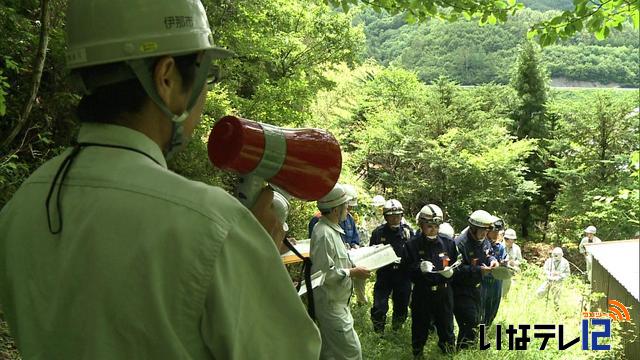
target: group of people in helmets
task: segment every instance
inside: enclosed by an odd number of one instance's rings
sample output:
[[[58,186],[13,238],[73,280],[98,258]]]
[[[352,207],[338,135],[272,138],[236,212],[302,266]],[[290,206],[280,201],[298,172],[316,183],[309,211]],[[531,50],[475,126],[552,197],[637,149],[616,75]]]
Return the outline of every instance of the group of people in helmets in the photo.
[[[385,332],[390,297],[393,305],[391,328],[395,330],[402,327],[411,309],[412,350],[415,357],[421,357],[430,332],[437,332],[439,348],[445,353],[467,348],[474,343],[479,323],[491,324],[497,313],[503,291],[503,282],[492,276],[492,271],[502,265],[515,268],[523,261],[519,247],[515,244],[516,234],[513,229],[506,229],[502,220],[483,210],[474,211],[468,218],[469,226],[456,237],[450,224],[445,221],[442,209],[434,204],[427,204],[416,214],[417,232],[413,230],[404,217],[405,211],[400,201],[393,199],[385,201],[376,195],[373,204],[381,207],[383,217],[371,233],[369,245],[390,245],[400,259],[377,270],[373,293],[373,302],[370,312],[373,330],[381,334]],[[356,196],[348,185],[338,184],[331,193],[317,203],[323,216],[313,218],[310,224],[311,252],[310,256],[316,270],[327,271],[331,274],[338,272],[340,276],[327,276],[327,282],[317,290],[320,294],[316,307],[325,353],[340,353],[342,358],[358,358],[361,350],[357,335],[353,329],[353,323],[348,304],[351,285],[364,280],[371,276],[367,270],[356,267],[350,260],[347,250],[352,247],[347,239],[344,223],[349,216],[349,202]],[[325,206],[330,202],[338,214],[332,226],[319,226],[332,217]],[[342,286],[333,299],[329,294],[335,281]],[[459,328],[457,339],[454,333],[454,316]],[[507,241],[508,250],[500,241],[499,232]],[[336,328],[344,330],[336,333]]]

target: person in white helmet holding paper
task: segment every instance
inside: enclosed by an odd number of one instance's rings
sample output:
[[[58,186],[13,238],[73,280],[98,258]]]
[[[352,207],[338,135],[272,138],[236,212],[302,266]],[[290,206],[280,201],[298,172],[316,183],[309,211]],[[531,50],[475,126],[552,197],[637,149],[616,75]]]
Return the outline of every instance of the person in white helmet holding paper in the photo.
[[[439,233],[439,228],[443,221],[443,212],[436,204],[428,204],[421,209],[417,217],[421,232],[413,236],[407,244],[406,261],[409,268],[411,279],[414,285],[412,293],[411,306],[412,328],[412,349],[414,357],[420,357],[429,335],[431,324],[435,325],[439,340],[438,345],[443,353],[452,353],[455,349],[455,340],[453,318],[453,294],[450,284],[454,271],[451,267],[458,257],[457,249],[452,238]]]
[[[585,236],[581,240],[579,244],[579,249],[580,253],[584,255],[585,260],[587,277],[589,282],[591,282],[592,274],[592,256],[587,252],[585,245],[587,244],[600,243],[603,241],[596,236],[595,235],[597,231],[596,227],[591,225],[584,229]]]
[[[406,265],[399,260],[377,270],[373,294],[374,299],[371,314],[374,331],[382,334],[385,328],[387,313],[389,309],[388,301],[391,296],[393,303],[393,310],[392,327],[395,331],[403,325],[408,315],[408,308],[411,291],[411,283]],[[391,245],[398,258],[405,258],[406,242],[414,235],[413,230],[407,225],[401,223],[404,212],[402,204],[397,199],[391,199],[386,202],[383,209],[383,214],[386,222],[375,229],[371,236],[370,245]]]
[[[492,254],[491,244],[486,238],[487,234],[492,228],[496,218],[484,210],[476,210],[468,218],[469,227],[458,236],[455,240],[458,252],[462,254],[462,263],[455,271],[452,283],[454,298],[454,313],[459,329],[456,345],[458,349],[465,349],[471,347],[476,340],[476,334],[481,316],[480,312],[481,298],[481,284],[482,278],[490,273],[492,269],[499,266],[499,262]]]
[[[272,208],[272,190],[263,190],[251,211],[222,189],[185,178],[167,169],[167,160],[185,145],[202,115],[208,83],[215,80],[212,61],[233,54],[215,45],[203,5],[197,0],[69,0],[66,23],[68,69],[84,92],[76,111],[81,124],[75,145],[41,166],[25,182],[0,212],[0,304],[23,359],[317,359],[320,352],[320,334],[299,298],[271,237],[280,238],[282,228]]]
[[[324,284],[314,290],[315,311],[322,338],[321,359],[334,359],[357,360],[362,359],[361,344],[353,326],[353,319],[349,307],[349,302],[353,288],[353,279],[367,279],[370,275],[369,270],[354,265],[350,258],[341,236],[345,233],[338,223],[346,219],[349,197],[341,184],[337,184],[327,195],[317,201],[317,206],[322,215],[312,231],[310,247],[310,255],[312,263],[312,274],[320,270],[326,274]]]

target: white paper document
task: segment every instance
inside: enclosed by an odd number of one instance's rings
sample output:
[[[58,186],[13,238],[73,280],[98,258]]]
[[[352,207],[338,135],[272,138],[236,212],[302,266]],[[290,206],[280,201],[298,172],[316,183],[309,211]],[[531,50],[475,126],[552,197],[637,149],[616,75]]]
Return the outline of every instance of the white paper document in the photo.
[[[294,247],[301,255],[309,254],[310,250],[310,239],[305,239],[307,240],[298,240],[294,246]],[[281,255],[281,259],[282,258],[290,256],[295,256],[295,254],[291,251],[289,251],[284,254]]]
[[[311,280],[312,288],[315,288],[322,285],[324,283],[325,277],[326,274],[321,271],[319,271],[311,275]],[[299,291],[298,290],[298,295],[301,296],[307,292],[307,289],[305,281],[302,281],[301,284]]]
[[[462,263],[462,256],[463,255],[459,254],[457,259],[455,263],[450,266],[445,267],[443,270],[435,271],[431,271],[428,273],[434,273],[439,274],[444,272],[450,269],[454,269],[461,265]]]
[[[400,259],[396,254],[391,245],[383,245],[378,245],[349,250],[349,255],[353,263],[357,266],[365,268],[369,270],[374,270],[395,262],[399,263]]]

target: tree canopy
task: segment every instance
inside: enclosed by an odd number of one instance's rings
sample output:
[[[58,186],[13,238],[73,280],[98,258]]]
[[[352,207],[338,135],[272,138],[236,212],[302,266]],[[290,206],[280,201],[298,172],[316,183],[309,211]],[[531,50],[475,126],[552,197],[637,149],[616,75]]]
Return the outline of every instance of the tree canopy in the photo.
[[[600,1],[584,0],[573,0],[573,8],[566,10],[550,19],[540,21],[532,25],[528,33],[530,37],[536,37],[542,46],[551,45],[561,39],[568,38],[585,28],[599,39],[604,39],[614,30],[621,30],[624,22],[632,22],[635,29],[639,29],[640,17],[640,0],[604,0]],[[392,14],[404,13],[409,22],[423,21],[433,17],[454,21],[464,18],[468,20],[472,18],[477,18],[481,24],[493,24],[506,21],[508,16],[514,14],[526,6],[514,0],[428,0],[424,1],[404,0],[325,0],[329,3],[342,6],[345,11],[352,5],[362,3],[372,7],[375,11],[385,10]]]

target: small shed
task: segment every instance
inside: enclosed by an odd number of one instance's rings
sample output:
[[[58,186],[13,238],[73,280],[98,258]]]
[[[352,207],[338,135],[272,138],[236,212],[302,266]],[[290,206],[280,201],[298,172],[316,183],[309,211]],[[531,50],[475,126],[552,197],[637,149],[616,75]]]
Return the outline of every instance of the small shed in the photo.
[[[608,312],[609,306],[609,300],[616,300],[628,308],[631,319],[631,322],[621,322],[622,329],[626,335],[623,338],[625,356],[629,359],[640,359],[640,341],[637,337],[640,332],[640,239],[631,240],[611,241],[587,245],[586,249],[593,257],[591,288],[593,292],[600,292],[605,294],[604,298],[598,300],[596,307]]]

